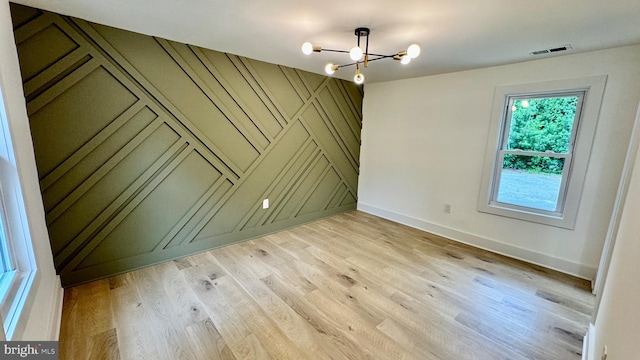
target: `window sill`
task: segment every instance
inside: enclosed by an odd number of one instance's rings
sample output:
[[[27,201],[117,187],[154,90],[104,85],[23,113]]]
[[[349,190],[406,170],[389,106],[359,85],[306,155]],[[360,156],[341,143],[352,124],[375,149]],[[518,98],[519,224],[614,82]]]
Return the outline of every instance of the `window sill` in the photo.
[[[573,230],[575,226],[576,217],[568,218],[560,213],[556,213],[550,212],[545,214],[529,210],[526,208],[494,202],[484,205],[479,205],[477,210],[480,212],[531,222]]]

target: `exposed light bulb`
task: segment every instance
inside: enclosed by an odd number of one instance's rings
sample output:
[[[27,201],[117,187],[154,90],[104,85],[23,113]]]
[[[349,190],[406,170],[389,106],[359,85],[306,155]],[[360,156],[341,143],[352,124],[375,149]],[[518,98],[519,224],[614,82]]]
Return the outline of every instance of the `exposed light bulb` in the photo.
[[[310,55],[313,51],[313,45],[309,42],[304,42],[301,48],[302,52],[306,55]]]
[[[357,46],[354,46],[350,51],[350,57],[353,61],[357,61],[361,59],[363,54],[363,52],[361,48]]]
[[[412,58],[410,56],[406,55],[401,58],[401,64],[405,65],[410,63]]]
[[[338,66],[331,63],[328,63],[325,67],[325,72],[330,75],[332,75],[337,70]]]
[[[358,72],[358,73],[355,74],[354,78],[354,82],[357,84],[363,84],[365,80],[365,79],[364,75]]]
[[[421,50],[418,44],[413,44],[409,46],[407,50],[407,55],[411,58],[415,58],[419,56],[421,51]]]

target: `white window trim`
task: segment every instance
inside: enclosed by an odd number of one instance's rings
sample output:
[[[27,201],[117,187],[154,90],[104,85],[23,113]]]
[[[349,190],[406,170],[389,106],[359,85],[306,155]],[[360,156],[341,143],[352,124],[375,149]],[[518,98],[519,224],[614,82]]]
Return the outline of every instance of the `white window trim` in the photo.
[[[490,128],[486,150],[479,197],[477,210],[481,212],[497,215],[569,229],[573,229],[577,218],[578,208],[584,184],[607,77],[606,75],[552,81],[529,84],[498,86],[495,91]],[[582,110],[582,117],[578,125],[573,157],[568,177],[570,183],[566,190],[564,207],[562,213],[552,213],[534,212],[524,207],[510,206],[503,206],[498,203],[491,201],[492,188],[496,171],[496,155],[499,149],[503,131],[504,119],[508,111],[507,106],[508,97],[521,96],[534,93],[539,94],[560,93],[568,91],[585,91]]]
[[[5,230],[12,264],[15,271],[10,283],[4,284],[6,291],[0,300],[0,311],[2,327],[7,340],[11,340],[20,323],[20,319],[23,314],[23,309],[28,299],[36,276],[37,270],[33,246],[31,242],[30,230],[28,225],[24,200],[20,184],[5,102],[1,87],[0,90],[0,136],[5,146],[0,146],[0,204],[3,208]]]
[[[501,165],[503,165],[503,159],[506,154],[522,155],[527,156],[536,156],[562,158],[565,160],[562,172],[562,179],[559,190],[557,205],[560,209],[551,211],[539,209],[530,209],[535,213],[556,216],[561,216],[565,202],[566,188],[569,182],[569,177],[575,151],[575,143],[582,116],[582,110],[584,102],[585,90],[576,91],[572,91],[538,94],[531,93],[524,96],[507,95],[505,100],[506,106],[505,114],[503,119],[504,123],[501,129],[500,139],[497,152],[495,159],[496,163],[494,167],[494,178],[490,201],[490,205],[496,205],[500,181],[501,181]],[[564,96],[575,96],[579,99],[576,105],[576,110],[569,141],[568,148],[566,153],[522,151],[516,150],[508,150],[507,146],[513,113],[511,109],[515,101],[525,99],[537,99],[545,97],[561,97]],[[503,203],[498,206],[514,209],[528,209],[517,205],[507,203]]]

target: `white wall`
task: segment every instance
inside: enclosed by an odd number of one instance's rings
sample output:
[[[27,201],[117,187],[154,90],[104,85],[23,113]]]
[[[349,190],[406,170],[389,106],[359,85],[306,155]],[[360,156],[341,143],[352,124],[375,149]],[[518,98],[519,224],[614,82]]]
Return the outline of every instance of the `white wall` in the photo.
[[[594,52],[568,55],[503,66],[383,83],[367,84],[365,88],[359,192],[359,209],[464,242],[590,279],[594,277],[607,229],[640,93],[640,46],[630,46]],[[476,210],[495,87],[500,85],[529,83],[606,74],[608,79],[575,229],[569,230],[482,213]],[[443,214],[444,203],[452,204],[452,214]]]
[[[5,106],[13,141],[16,164],[19,175],[19,181],[23,191],[27,220],[35,254],[37,273],[24,308],[24,312],[12,340],[58,340],[61,310],[63,293],[59,278],[55,272],[45,220],[27,114],[16,48],[14,41],[8,0],[0,0],[0,84],[3,90]]]
[[[640,192],[640,149],[636,156],[633,170],[616,240],[608,273],[600,301],[597,318],[589,340],[594,342],[594,355],[589,354],[591,359],[600,359],[603,348],[607,344],[609,359],[637,359],[640,353],[640,310],[638,306],[640,302],[640,281],[638,281],[638,258],[640,254]]]

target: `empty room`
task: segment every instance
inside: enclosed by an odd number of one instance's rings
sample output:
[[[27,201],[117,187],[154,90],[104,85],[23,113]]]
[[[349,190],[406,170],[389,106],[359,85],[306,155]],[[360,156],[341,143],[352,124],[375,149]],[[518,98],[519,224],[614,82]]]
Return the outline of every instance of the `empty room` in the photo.
[[[114,0],[0,0],[0,291],[0,358],[67,359],[447,359],[640,360],[640,284],[635,276],[640,248],[640,39],[640,4],[636,0],[540,2],[528,5],[502,0],[492,2],[415,0],[357,2]]]

